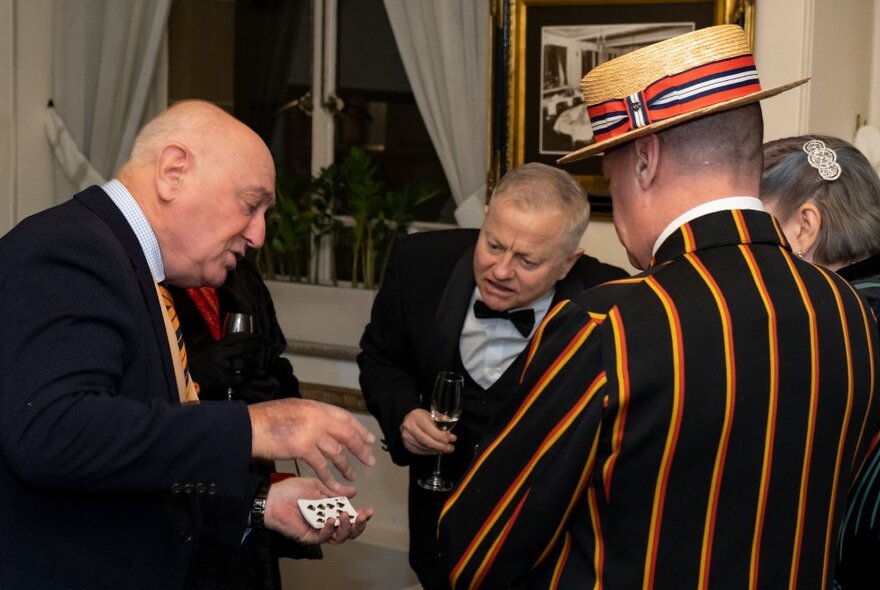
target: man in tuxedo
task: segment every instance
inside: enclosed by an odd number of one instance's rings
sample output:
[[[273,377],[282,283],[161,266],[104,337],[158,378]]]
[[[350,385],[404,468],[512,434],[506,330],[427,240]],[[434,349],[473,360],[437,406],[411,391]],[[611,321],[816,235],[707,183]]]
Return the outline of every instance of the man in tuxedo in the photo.
[[[436,529],[440,507],[449,494],[420,488],[416,480],[431,473],[438,453],[443,453],[442,473],[455,483],[470,461],[488,420],[515,386],[524,363],[526,346],[537,325],[557,303],[597,284],[627,276],[624,271],[582,254],[579,244],[590,216],[587,197],[568,172],[533,162],[513,170],[500,180],[489,202],[481,230],[453,230],[414,234],[401,240],[395,250],[361,342],[360,381],[368,408],[380,423],[386,447],[395,463],[410,466],[409,498],[410,562],[426,589],[447,587],[437,562]],[[457,372],[464,376],[463,411],[453,433],[441,431],[434,424],[428,410],[435,377],[443,369]]]
[[[4,506],[0,513],[0,587],[18,589],[183,588],[196,545],[202,540],[236,548],[249,531],[263,526],[308,543],[339,542],[359,536],[373,511],[365,509],[355,525],[343,516],[339,528],[311,529],[297,509],[297,498],[355,493],[353,488],[335,481],[328,467],[334,463],[349,480],[353,474],[347,451],[370,465],[372,436],[354,417],[339,408],[299,399],[285,399],[247,406],[241,401],[200,402],[189,374],[177,317],[163,284],[182,286],[220,285],[248,247],[258,248],[265,238],[264,213],[274,200],[274,165],[267,147],[255,133],[214,105],[192,100],[174,106],[148,124],[137,136],[130,160],[104,187],[91,186],[69,201],[24,220],[0,240],[0,311],[5,329],[0,332],[0,482]],[[251,459],[273,460],[293,457],[305,458],[321,479],[290,478],[274,484],[248,472]]]
[[[617,235],[643,274],[587,291],[559,307],[538,330],[518,391],[500,411],[474,462],[443,509],[439,524],[441,553],[453,588],[829,588],[834,544],[847,492],[872,440],[880,412],[876,374],[878,341],[870,311],[840,276],[793,256],[778,225],[756,198],[761,178],[763,125],[759,101],[805,81],[764,90],[760,85],[746,34],[735,24],[702,29],[640,49],[597,66],[581,81],[596,142],[562,159],[568,162],[604,151],[603,172],[609,180]]]

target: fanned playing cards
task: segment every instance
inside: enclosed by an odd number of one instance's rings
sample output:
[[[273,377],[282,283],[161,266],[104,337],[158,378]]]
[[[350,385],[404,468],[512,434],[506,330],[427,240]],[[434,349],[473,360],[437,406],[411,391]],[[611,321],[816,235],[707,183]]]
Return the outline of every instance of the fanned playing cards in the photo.
[[[351,521],[353,524],[358,514],[347,497],[343,496],[334,497],[315,499],[299,499],[298,502],[299,507],[306,521],[313,527],[319,529],[324,527],[328,519],[333,518],[337,527],[339,524],[339,515],[342,511],[348,514]]]

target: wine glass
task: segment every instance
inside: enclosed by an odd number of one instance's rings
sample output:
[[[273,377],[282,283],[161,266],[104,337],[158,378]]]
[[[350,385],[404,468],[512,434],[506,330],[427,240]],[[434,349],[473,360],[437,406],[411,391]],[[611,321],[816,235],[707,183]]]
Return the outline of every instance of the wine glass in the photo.
[[[464,381],[462,376],[454,372],[442,371],[437,376],[432,394],[431,407],[431,417],[437,427],[444,431],[450,431],[458,421],[461,413],[461,395]],[[438,452],[435,466],[431,475],[425,478],[420,478],[417,482],[422,488],[433,491],[450,491],[453,485],[441,475],[440,464],[442,454]]]
[[[253,316],[249,314],[237,312],[231,312],[224,315],[222,330],[224,336],[235,333],[253,333]],[[227,386],[227,400],[231,400],[233,396],[233,386]],[[237,375],[241,371],[235,371]]]

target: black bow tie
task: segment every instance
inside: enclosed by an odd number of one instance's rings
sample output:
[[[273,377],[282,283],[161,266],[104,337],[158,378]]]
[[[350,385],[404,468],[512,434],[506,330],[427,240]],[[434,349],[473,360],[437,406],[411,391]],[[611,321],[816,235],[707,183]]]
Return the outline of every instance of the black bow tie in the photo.
[[[528,338],[534,325],[535,319],[533,309],[523,309],[515,311],[497,311],[490,308],[481,300],[477,299],[474,303],[474,314],[478,319],[497,318],[506,319],[512,322],[514,326],[524,338]]]

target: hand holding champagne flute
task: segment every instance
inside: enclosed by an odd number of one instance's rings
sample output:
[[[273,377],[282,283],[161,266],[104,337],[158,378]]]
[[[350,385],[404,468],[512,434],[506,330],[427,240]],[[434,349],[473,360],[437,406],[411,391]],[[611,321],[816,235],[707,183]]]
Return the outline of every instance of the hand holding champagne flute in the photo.
[[[431,407],[431,417],[437,428],[449,432],[457,422],[461,413],[461,396],[463,385],[463,377],[456,373],[442,370],[437,376],[432,394]],[[433,491],[450,491],[453,485],[441,475],[440,466],[442,454],[438,452],[435,467],[431,475],[425,478],[419,478],[418,483],[422,488]]]

